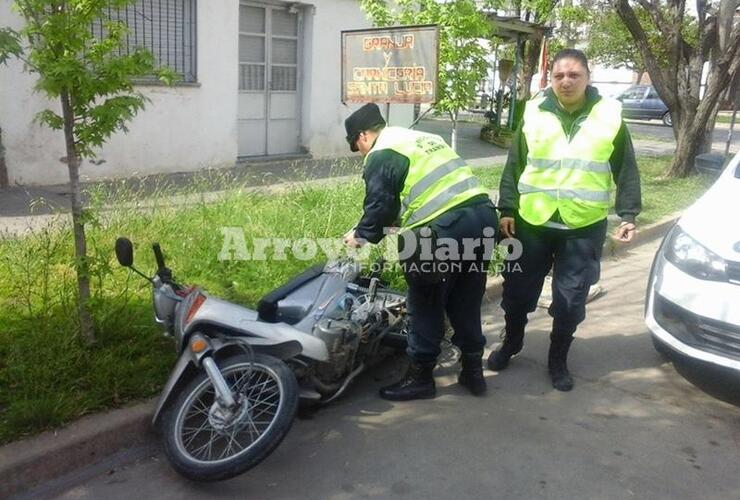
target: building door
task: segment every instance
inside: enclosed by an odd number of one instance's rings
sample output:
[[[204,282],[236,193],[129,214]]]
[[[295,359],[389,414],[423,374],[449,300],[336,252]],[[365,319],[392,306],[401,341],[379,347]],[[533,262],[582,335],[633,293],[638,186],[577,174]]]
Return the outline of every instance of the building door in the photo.
[[[238,156],[265,156],[297,153],[300,149],[300,105],[299,84],[300,66],[299,41],[301,33],[301,10],[264,4],[241,3],[239,17],[239,75],[238,130]]]

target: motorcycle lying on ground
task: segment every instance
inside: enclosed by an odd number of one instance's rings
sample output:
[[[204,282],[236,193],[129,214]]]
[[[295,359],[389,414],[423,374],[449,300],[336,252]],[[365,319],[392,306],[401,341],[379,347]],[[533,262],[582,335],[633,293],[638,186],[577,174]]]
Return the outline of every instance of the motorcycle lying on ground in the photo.
[[[340,259],[312,267],[260,299],[256,311],[212,296],[197,287],[187,287],[174,281],[171,270],[167,268],[159,245],[155,243],[153,249],[158,268],[154,276],[150,278],[133,267],[133,245],[129,239],[119,238],[114,249],[119,263],[147,279],[152,284],[155,319],[176,342],[179,358],[158,400],[152,422],[162,433],[166,456],[176,471],[190,479],[201,481],[223,480],[241,474],[263,461],[280,443],[291,427],[299,402],[325,404],[337,399],[359,373],[388,354],[405,347],[408,322],[405,295],[382,286],[378,272],[363,277],[359,263],[349,259]]]

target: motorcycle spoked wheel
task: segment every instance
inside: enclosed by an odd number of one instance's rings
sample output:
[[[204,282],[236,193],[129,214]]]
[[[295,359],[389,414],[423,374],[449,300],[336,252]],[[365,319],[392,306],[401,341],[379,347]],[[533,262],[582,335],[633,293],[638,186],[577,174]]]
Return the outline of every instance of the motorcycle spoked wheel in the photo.
[[[227,479],[240,474],[259,464],[276,448],[287,434],[293,422],[298,404],[298,384],[292,371],[283,361],[268,355],[256,353],[250,364],[249,357],[242,355],[233,356],[217,363],[238,404],[232,416],[223,416],[215,402],[215,393],[212,385],[206,374],[202,372],[188,383],[163,417],[164,449],[171,464],[176,471],[187,478],[198,481],[213,481]]]

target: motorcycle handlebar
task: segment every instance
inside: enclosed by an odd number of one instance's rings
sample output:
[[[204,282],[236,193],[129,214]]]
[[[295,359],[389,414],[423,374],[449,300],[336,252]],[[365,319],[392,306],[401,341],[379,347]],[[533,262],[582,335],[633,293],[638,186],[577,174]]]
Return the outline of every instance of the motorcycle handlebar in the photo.
[[[154,243],[152,246],[154,252],[157,265],[159,270],[161,270],[165,268],[165,263],[163,255],[161,249],[160,245],[158,243]]]

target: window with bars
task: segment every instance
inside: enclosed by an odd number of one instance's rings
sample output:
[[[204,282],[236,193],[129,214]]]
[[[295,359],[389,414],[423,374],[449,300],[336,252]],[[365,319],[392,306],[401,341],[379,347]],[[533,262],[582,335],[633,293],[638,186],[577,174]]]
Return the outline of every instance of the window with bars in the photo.
[[[197,81],[196,64],[196,0],[137,0],[128,6],[116,9],[110,8],[107,13],[108,19],[125,22],[129,29],[125,46],[121,49],[121,53],[127,53],[137,47],[143,47],[152,52],[158,66],[170,68],[180,76],[180,82],[192,83]],[[102,22],[95,22],[91,28],[94,36],[105,37],[105,28]],[[153,81],[153,77],[141,79],[143,81]]]

